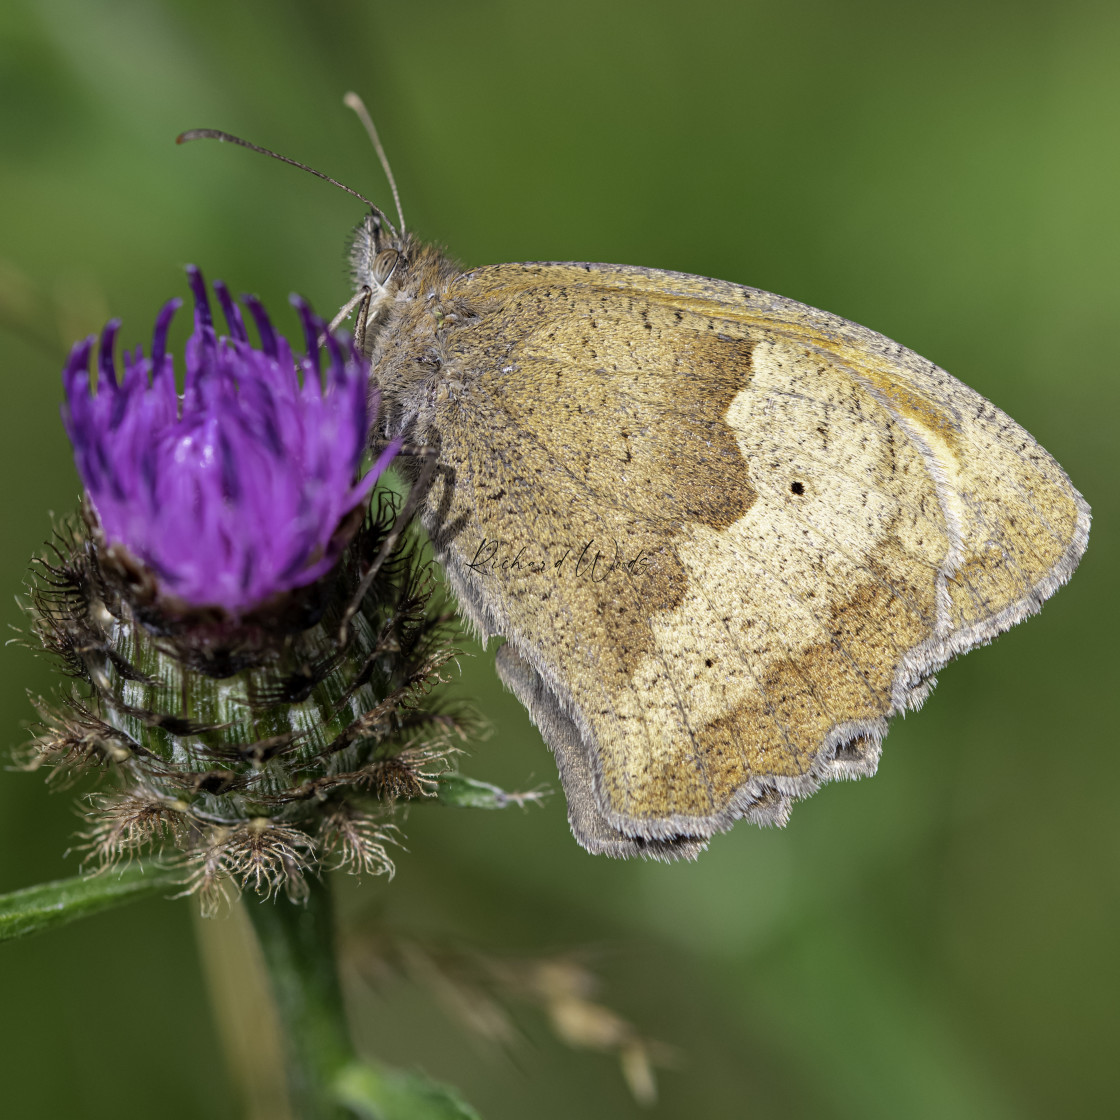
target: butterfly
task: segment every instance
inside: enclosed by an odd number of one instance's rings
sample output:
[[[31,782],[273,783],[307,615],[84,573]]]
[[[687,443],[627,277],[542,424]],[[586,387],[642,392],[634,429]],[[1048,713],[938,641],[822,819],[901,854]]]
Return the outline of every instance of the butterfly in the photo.
[[[868,328],[759,289],[669,271],[594,263],[516,263],[463,269],[371,206],[351,245],[359,344],[382,396],[378,435],[430,448],[436,468],[420,499],[420,517],[465,619],[481,639],[502,638],[497,673],[526,708],[556,757],[573,834],[592,853],[690,859],[738,819],[781,826],[795,803],[829,780],[874,774],[890,718],[925,701],[940,666],[1029,616],[1073,573],[1087,545],[1091,510],[1056,461],[1007,414],[938,367]],[[418,458],[402,468],[415,484],[425,483]]]

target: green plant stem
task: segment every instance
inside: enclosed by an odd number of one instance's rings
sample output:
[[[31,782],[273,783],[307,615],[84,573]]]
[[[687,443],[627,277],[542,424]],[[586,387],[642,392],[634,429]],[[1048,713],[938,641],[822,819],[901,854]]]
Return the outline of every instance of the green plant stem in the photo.
[[[342,1071],[336,1086],[338,1097],[353,1108],[355,1115],[365,1120],[480,1120],[479,1114],[451,1088],[432,1081],[419,1074],[385,1068],[369,1063],[357,1063]]]
[[[0,941],[26,936],[146,897],[173,893],[182,882],[182,871],[154,864],[134,864],[119,871],[110,870],[97,875],[83,876],[41,884],[0,896]]]
[[[337,1120],[354,1115],[335,1101],[334,1086],[341,1071],[354,1063],[355,1057],[346,1022],[337,970],[331,897],[327,882],[308,878],[310,893],[305,905],[294,904],[282,897],[259,902],[248,897],[246,908],[261,946],[286,1043],[289,1084],[293,1110],[300,1120]]]
[[[308,878],[310,894],[305,905],[293,904],[283,897],[259,902],[246,893],[244,906],[258,937],[286,1043],[289,1088],[293,1113],[301,1120],[338,1120],[357,1117],[373,1120],[479,1120],[478,1114],[453,1090],[417,1073],[395,1070],[357,1058],[350,1039],[337,970],[331,897],[327,882]]]

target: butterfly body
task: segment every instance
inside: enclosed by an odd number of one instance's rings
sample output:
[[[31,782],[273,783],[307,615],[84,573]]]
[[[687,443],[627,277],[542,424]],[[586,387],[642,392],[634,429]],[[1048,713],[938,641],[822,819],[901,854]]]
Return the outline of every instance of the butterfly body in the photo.
[[[386,232],[375,215],[359,229],[353,253],[356,281],[374,291],[360,339],[382,393],[382,431],[436,448],[438,467],[420,514],[464,614],[483,639],[500,635],[499,674],[527,708],[557,757],[575,837],[592,852],[690,858],[738,818],[784,824],[792,803],[830,779],[874,773],[889,717],[923,702],[938,667],[1032,613],[1072,573],[1087,543],[1090,510],[1056,462],[1011,418],[933,364],[866,328],[772,294],[724,282],[648,269],[581,263],[507,264],[462,271],[433,249]]]

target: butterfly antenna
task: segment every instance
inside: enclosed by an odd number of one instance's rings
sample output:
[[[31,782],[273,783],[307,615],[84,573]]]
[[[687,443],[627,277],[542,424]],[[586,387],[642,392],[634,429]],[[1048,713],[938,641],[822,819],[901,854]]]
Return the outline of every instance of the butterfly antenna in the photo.
[[[377,213],[381,213],[380,209],[362,194],[329,176],[305,164],[223,131],[212,129],[191,129],[180,134],[175,141],[180,144],[199,139],[207,138],[236,144],[296,167],[332,184],[362,201]],[[396,190],[390,179],[395,197]]]
[[[348,92],[344,97],[344,103],[356,113],[363,124],[374,147],[390,186],[396,206],[400,225],[400,232],[402,236],[407,232],[399,193],[392,170],[379,138],[376,128],[370,115],[360,96],[354,92]]]

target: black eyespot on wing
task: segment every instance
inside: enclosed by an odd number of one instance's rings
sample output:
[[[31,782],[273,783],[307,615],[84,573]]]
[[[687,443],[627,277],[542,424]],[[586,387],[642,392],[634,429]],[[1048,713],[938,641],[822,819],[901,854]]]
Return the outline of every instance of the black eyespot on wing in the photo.
[[[794,481],[790,488],[792,493],[796,495],[802,495],[804,492],[804,486],[802,482],[798,481]]]

